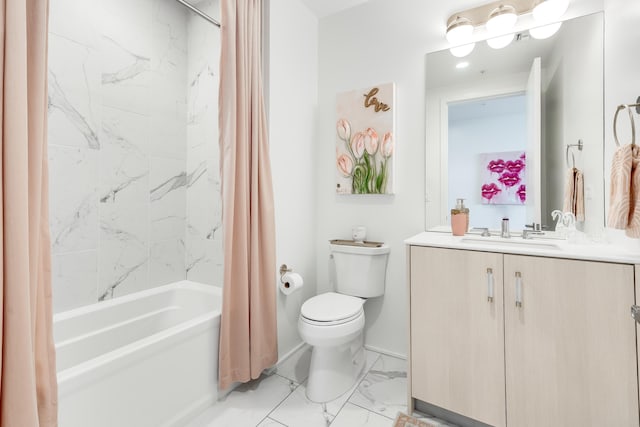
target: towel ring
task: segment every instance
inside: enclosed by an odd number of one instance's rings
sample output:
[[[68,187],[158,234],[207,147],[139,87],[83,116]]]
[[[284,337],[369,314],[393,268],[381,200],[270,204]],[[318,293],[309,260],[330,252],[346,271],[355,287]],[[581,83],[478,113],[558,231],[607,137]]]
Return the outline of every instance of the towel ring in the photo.
[[[568,157],[570,148],[573,147],[578,147],[578,150],[581,151],[583,150],[584,144],[582,140],[583,139],[579,139],[577,144],[566,144],[565,158],[566,162],[566,166],[569,167],[569,162]],[[573,168],[575,168],[575,156],[573,151],[571,151],[573,163]]]
[[[620,145],[617,134],[617,120],[619,112],[624,109],[627,109],[630,120],[631,126],[631,132],[632,136],[631,145],[635,145],[635,124],[633,116],[632,107],[639,107],[640,103],[638,104],[623,104],[618,106],[615,113],[613,127],[614,139],[617,146],[620,147]]]

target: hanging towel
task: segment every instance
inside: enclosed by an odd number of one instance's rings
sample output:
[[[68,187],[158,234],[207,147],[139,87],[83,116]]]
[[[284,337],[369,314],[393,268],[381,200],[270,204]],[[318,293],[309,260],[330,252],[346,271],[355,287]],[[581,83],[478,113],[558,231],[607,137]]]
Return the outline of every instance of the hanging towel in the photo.
[[[583,222],[585,219],[584,194],[584,176],[582,171],[575,169],[575,174],[574,197],[573,202],[574,210],[573,212],[578,222]]]
[[[566,178],[563,205],[563,212],[572,212],[575,216],[577,221],[585,221],[584,196],[584,179],[582,171],[580,171],[576,167],[568,169]]]
[[[616,151],[612,160],[610,190],[610,202],[607,221],[607,226],[618,229],[625,229],[627,236],[631,237],[640,238],[640,173],[637,168],[640,163],[640,148],[635,145],[626,145],[621,147]]]

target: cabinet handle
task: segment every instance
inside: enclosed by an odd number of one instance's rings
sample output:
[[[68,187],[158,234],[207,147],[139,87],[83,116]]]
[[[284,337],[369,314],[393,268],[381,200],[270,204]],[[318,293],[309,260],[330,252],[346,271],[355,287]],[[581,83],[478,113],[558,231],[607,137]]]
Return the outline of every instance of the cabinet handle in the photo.
[[[487,298],[488,302],[493,302],[494,298],[494,284],[493,271],[491,268],[487,268],[486,273],[487,271]]]
[[[522,306],[522,277],[521,272],[516,272],[515,275],[515,306],[521,308]]]

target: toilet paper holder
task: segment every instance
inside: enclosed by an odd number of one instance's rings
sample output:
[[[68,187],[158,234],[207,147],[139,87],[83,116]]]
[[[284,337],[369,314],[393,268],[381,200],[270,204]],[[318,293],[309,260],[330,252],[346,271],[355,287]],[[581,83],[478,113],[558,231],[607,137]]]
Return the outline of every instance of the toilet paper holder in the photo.
[[[287,266],[286,264],[282,264],[280,267],[279,271],[280,273],[280,280],[283,284],[284,283],[283,278],[284,274],[285,274],[288,272],[292,272],[293,270],[292,268]]]

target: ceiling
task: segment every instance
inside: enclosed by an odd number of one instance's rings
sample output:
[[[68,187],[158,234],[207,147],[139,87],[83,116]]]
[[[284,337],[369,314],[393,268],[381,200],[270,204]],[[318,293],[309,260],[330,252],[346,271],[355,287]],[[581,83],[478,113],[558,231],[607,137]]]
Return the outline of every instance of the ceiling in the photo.
[[[318,18],[325,17],[362,4],[371,0],[301,0]],[[440,16],[448,17],[450,14],[486,3],[488,1],[482,0],[450,0],[445,2],[440,2],[430,1],[429,9],[432,9],[432,15],[436,15]]]

